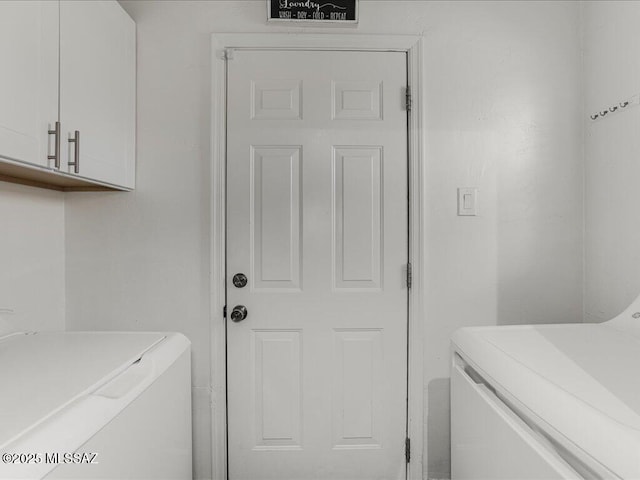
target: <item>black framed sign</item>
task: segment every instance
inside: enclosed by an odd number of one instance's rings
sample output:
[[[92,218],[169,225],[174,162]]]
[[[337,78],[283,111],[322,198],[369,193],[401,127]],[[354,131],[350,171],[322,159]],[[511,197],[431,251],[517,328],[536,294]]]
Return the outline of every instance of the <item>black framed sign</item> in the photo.
[[[303,22],[354,24],[358,22],[358,0],[267,0],[268,17],[268,21]]]

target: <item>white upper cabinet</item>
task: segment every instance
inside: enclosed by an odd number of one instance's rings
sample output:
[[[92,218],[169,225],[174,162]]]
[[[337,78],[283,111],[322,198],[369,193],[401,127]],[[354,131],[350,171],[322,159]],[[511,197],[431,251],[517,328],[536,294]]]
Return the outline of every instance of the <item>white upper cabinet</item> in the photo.
[[[53,129],[58,118],[58,6],[56,2],[1,1],[0,6],[0,64],[3,72],[0,76],[0,156],[4,159],[30,163],[46,167],[55,167],[54,160],[47,161],[48,151],[48,129]]]
[[[0,64],[4,68],[0,80],[0,179],[66,190],[102,187],[129,190],[135,187],[135,121],[136,57],[135,23],[115,0],[101,1],[94,0],[46,1],[0,1]],[[56,121],[61,127],[56,136]]]
[[[65,0],[60,2],[60,113],[63,143],[63,168],[67,171],[88,178],[129,188],[135,187],[135,23],[116,1],[89,1]],[[75,131],[79,131],[79,146],[68,142],[69,138],[75,139]]]

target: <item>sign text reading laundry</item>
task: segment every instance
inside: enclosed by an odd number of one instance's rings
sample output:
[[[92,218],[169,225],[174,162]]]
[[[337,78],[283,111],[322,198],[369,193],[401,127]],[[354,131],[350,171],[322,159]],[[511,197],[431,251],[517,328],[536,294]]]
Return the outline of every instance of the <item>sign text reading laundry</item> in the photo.
[[[269,20],[310,21],[345,22],[355,23],[357,20],[357,0],[268,0],[269,13]]]

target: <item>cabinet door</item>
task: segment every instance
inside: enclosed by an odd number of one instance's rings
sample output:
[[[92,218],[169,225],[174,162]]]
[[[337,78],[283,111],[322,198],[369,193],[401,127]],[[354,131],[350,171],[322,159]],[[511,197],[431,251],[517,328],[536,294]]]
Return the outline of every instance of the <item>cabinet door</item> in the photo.
[[[62,0],[60,4],[60,114],[64,142],[63,155],[64,170],[90,179],[130,188],[134,188],[135,176],[135,23],[116,1],[72,1]],[[75,147],[66,140],[73,137],[76,130],[80,132],[78,172],[69,164],[75,161]]]
[[[58,116],[58,2],[46,1],[0,1],[0,63],[2,70],[0,77],[0,158],[53,167],[55,162],[47,160],[48,152],[48,129],[53,129]]]

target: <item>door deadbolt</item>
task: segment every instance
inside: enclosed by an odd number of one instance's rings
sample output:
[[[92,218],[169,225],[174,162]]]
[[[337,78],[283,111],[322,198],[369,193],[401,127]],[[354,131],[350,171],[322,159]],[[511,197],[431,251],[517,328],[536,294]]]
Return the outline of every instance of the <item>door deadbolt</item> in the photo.
[[[231,320],[235,322],[239,322],[247,318],[248,312],[246,307],[242,305],[238,305],[233,308],[233,309],[230,315]]]
[[[233,277],[232,281],[234,286],[238,288],[242,288],[246,286],[247,284],[247,276],[242,273],[238,273],[233,276]]]

